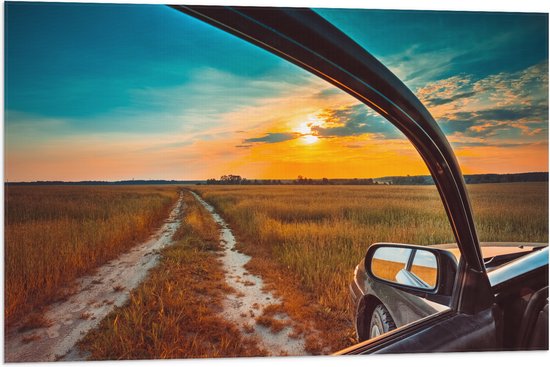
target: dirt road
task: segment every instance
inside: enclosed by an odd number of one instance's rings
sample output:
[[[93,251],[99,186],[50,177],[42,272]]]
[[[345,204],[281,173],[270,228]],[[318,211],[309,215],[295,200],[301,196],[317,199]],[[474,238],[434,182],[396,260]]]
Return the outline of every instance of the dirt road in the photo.
[[[98,268],[94,274],[77,279],[77,291],[65,301],[51,305],[45,315],[46,319],[51,321],[51,326],[31,330],[24,332],[18,332],[16,326],[10,334],[6,335],[5,346],[5,362],[42,361],[52,361],[60,359],[69,360],[79,360],[84,358],[74,346],[79,339],[95,326],[117,306],[123,305],[128,298],[129,292],[143,280],[148,270],[155,266],[159,258],[158,251],[171,243],[173,235],[181,223],[179,219],[182,211],[183,198],[180,196],[169,217],[162,226],[150,239],[114,260]]]
[[[278,332],[274,332],[269,328],[257,323],[255,317],[260,315],[269,305],[280,305],[282,300],[263,290],[263,282],[260,277],[248,273],[244,267],[251,258],[244,254],[237,252],[235,248],[236,240],[231,230],[221,216],[216,213],[215,209],[198,195],[192,191],[193,196],[211,213],[213,218],[221,227],[220,239],[223,249],[222,263],[226,274],[226,283],[236,290],[236,294],[229,294],[224,304],[224,309],[222,313],[226,319],[239,327],[243,335],[250,335],[256,339],[260,347],[273,355],[290,355],[295,356],[308,354],[305,350],[305,342],[303,338],[292,334],[292,328],[288,325]],[[279,312],[275,316],[277,321],[292,324],[292,320],[285,313]]]
[[[51,305],[44,317],[51,322],[50,326],[19,332],[17,326],[5,338],[5,362],[30,362],[64,360],[82,360],[86,358],[75,346],[78,340],[93,328],[117,306],[122,306],[128,299],[129,292],[145,278],[147,271],[156,265],[159,258],[158,251],[172,242],[172,237],[180,225],[183,201],[181,196],[164,224],[149,240],[101,267],[92,275],[86,276],[77,280],[77,290],[65,301]],[[294,334],[291,326],[293,322],[288,315],[280,311],[270,316],[285,325],[281,330],[274,331],[268,327],[258,324],[257,319],[267,307],[280,305],[282,301],[271,293],[263,290],[263,282],[261,278],[246,272],[245,265],[251,259],[247,255],[237,252],[235,248],[236,240],[231,230],[221,216],[215,212],[214,208],[196,194],[192,192],[197,201],[205,207],[220,226],[220,240],[223,249],[222,264],[226,274],[226,281],[236,292],[228,295],[224,303],[222,314],[227,320],[238,326],[244,336],[253,338],[260,348],[273,355],[307,355],[304,338]]]

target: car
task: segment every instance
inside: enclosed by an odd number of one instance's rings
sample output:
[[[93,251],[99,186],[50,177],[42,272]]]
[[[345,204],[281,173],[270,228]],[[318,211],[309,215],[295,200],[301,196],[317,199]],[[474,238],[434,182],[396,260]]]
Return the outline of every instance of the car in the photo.
[[[374,244],[373,249],[380,247],[376,253],[372,255],[371,259],[372,264],[378,264],[368,274],[365,261],[368,256],[359,263],[355,269],[350,289],[354,312],[354,322],[357,339],[361,341],[373,338],[397,328],[444,310],[449,307],[450,297],[432,297],[428,295],[421,297],[412,293],[393,287],[391,283],[394,283],[431,290],[437,286],[437,264],[435,256],[425,251],[425,247],[418,249],[411,245],[389,244]],[[517,259],[532,252],[542,250],[548,244],[536,243],[512,243],[484,242],[480,244],[484,263],[490,278],[490,273],[507,263]],[[443,249],[448,252],[445,256],[448,282],[453,282],[459,265],[460,252],[456,244],[430,245],[430,248]],[[382,267],[379,262],[384,262]]]
[[[440,195],[456,241],[456,251],[438,247],[425,247],[403,244],[374,244],[369,247],[361,268],[356,271],[356,281],[366,289],[379,289],[396,298],[392,301],[384,300],[387,313],[380,307],[376,313],[381,319],[376,336],[336,353],[347,354],[482,351],[548,349],[548,247],[536,245],[524,251],[517,251],[517,245],[505,250],[511,252],[488,256],[483,254],[487,249],[481,246],[477,234],[466,185],[454,152],[442,131],[428,110],[403,82],[374,57],[339,29],[311,9],[303,8],[284,8],[174,5],[173,8],[195,17],[263,48],[326,80],[371,108],[399,129],[417,150],[430,172]],[[407,294],[415,297],[419,307],[434,306],[434,312],[413,311],[404,327],[398,313],[388,310],[397,307],[391,303]],[[401,264],[390,277],[379,266],[380,260]],[[423,278],[418,275],[423,267]]]

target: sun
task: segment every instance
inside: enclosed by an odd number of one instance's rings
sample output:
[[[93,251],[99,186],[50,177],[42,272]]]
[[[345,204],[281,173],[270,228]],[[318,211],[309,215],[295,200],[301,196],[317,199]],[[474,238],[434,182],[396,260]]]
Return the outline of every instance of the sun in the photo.
[[[315,135],[311,128],[313,126],[320,126],[320,123],[317,121],[312,121],[311,119],[307,121],[300,123],[300,125],[294,129],[294,131],[300,134],[301,134],[300,141],[305,144],[311,144],[315,143],[319,140],[319,136]]]
[[[303,143],[308,144],[312,144],[318,141],[319,138],[317,136],[313,135],[304,135],[299,139],[301,139]]]

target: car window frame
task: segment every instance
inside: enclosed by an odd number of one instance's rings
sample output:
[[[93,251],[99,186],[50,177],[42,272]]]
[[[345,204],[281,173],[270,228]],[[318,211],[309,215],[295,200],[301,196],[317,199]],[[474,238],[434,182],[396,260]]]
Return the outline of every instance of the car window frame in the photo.
[[[171,5],[172,8],[201,20],[258,46],[298,66],[343,90],[377,112],[401,131],[417,150],[432,175],[442,201],[461,255],[449,310],[438,313],[371,340],[375,344],[382,340],[387,341],[412,331],[454,313],[475,314],[491,307],[494,298],[483,261],[473,218],[467,189],[456,156],[442,131],[427,109],[405,84],[379,61],[349,37],[314,11],[306,8],[284,8],[183,5]]]

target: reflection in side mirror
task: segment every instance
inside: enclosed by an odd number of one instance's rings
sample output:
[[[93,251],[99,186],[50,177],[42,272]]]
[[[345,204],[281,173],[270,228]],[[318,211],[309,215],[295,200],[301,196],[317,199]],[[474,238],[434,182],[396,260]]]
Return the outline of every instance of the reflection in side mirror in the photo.
[[[389,246],[382,246],[377,248],[373,254],[370,266],[373,275],[382,280],[423,290],[431,290],[435,289],[437,284],[438,268],[437,260],[434,254],[429,251],[416,248],[412,248]]]

